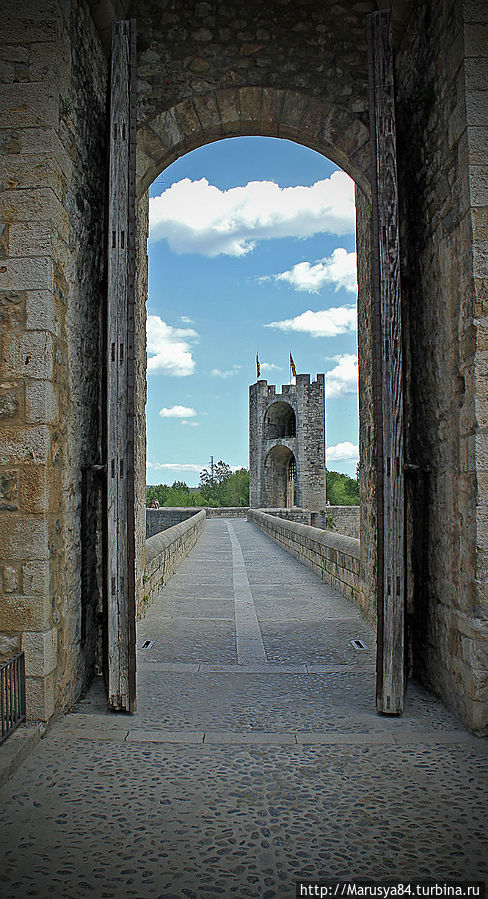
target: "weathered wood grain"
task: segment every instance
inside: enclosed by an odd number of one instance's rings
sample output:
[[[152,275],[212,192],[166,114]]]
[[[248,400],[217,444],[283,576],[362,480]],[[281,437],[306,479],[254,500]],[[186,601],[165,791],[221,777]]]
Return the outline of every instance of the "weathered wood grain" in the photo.
[[[404,594],[405,590],[404,459],[402,344],[399,261],[398,209],[394,88],[394,70],[390,11],[382,10],[368,16],[371,142],[372,146],[373,256],[373,284],[377,343],[376,354],[376,418],[378,438],[377,492],[378,496],[378,645],[376,698],[378,711],[389,714],[400,714],[403,710],[405,674],[404,669]]]
[[[135,139],[132,119],[134,115],[133,85],[133,71],[135,67],[134,24],[128,21],[118,21],[113,23],[111,75],[108,245],[107,359],[107,523],[108,669],[109,706],[114,710],[132,711],[135,707],[135,596],[133,451],[134,388],[133,365],[134,341],[134,299],[135,147],[131,146]]]

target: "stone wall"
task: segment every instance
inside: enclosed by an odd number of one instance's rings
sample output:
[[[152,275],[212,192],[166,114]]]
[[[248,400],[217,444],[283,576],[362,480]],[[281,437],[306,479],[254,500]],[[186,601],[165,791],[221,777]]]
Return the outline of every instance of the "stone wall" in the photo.
[[[359,539],[360,525],[360,506],[329,506],[322,510],[317,512],[299,508],[290,508],[276,509],[266,508],[266,513],[290,521],[294,521],[321,529],[352,537]]]
[[[259,510],[249,509],[248,519],[267,535],[318,574],[326,581],[339,589],[348,598],[360,604],[373,624],[375,619],[370,608],[364,605],[360,568],[360,551],[359,540],[279,518]]]
[[[315,527],[322,529],[330,530],[335,533],[359,539],[360,537],[360,506],[329,506],[318,512],[312,512],[311,517],[310,524]]]
[[[201,510],[190,518],[146,540],[145,550],[144,593],[138,604],[137,614],[139,618],[145,610],[170,577],[176,570],[184,558],[197,541],[205,526],[205,511]]]
[[[409,530],[412,537],[413,586],[410,604],[414,673],[456,709],[475,732],[488,730],[488,605],[487,588],[488,566],[488,460],[487,375],[488,193],[486,175],[488,156],[488,36],[486,4],[470,0],[441,0],[437,3],[419,3],[404,33],[396,63],[399,184],[401,211],[401,264],[406,357],[407,411],[407,462],[419,467],[410,476]]]
[[[164,507],[159,509],[146,508],[146,539],[171,527],[197,514],[203,508],[206,513],[206,518],[239,518],[246,517],[247,513],[247,507]]]
[[[9,654],[22,646],[26,655],[28,718],[48,719],[55,708],[66,709],[83,687],[95,663],[96,614],[100,599],[100,494],[96,481],[83,496],[83,468],[101,461],[101,431],[100,364],[104,278],[106,62],[85,1],[30,0],[24,7],[8,0],[2,4],[1,30],[0,183],[0,314],[3,327],[0,394],[1,451],[0,474],[2,489],[0,528],[2,587],[0,622],[3,649]]]

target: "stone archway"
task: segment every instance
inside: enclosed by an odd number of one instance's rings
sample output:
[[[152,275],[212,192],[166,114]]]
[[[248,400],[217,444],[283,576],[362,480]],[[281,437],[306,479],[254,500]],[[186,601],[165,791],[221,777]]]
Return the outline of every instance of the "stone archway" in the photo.
[[[369,131],[360,117],[327,102],[308,97],[303,93],[276,88],[245,87],[219,91],[185,100],[139,125],[137,139],[138,247],[138,308],[136,312],[138,365],[139,400],[136,404],[137,457],[140,461],[139,476],[136,471],[136,491],[139,509],[143,509],[145,482],[145,417],[144,413],[145,385],[143,374],[145,367],[145,303],[147,296],[148,187],[173,161],[191,151],[221,139],[253,135],[288,139],[321,153],[343,168],[355,180],[358,215],[358,273],[359,291],[358,304],[364,324],[359,333],[360,383],[361,404],[360,443],[365,449],[362,468],[362,553],[366,578],[361,596],[363,608],[371,621],[376,620],[376,501],[374,485],[376,477],[374,449],[377,425],[371,400],[374,389],[372,318],[372,300],[370,282],[370,156]],[[283,492],[271,504],[281,508],[299,502],[296,475],[291,502],[288,482],[288,459],[283,472]],[[136,556],[142,561],[144,551],[142,541]],[[141,520],[137,531],[143,535]]]
[[[267,505],[271,508],[285,508],[293,505],[294,494],[296,481],[296,459],[291,449],[283,444],[274,446],[270,449],[264,461],[264,488],[267,500]],[[290,480],[293,480],[293,491],[290,497]],[[294,478],[290,477],[294,471]]]
[[[180,156],[206,144],[224,138],[249,135],[283,138],[298,142],[323,154],[346,171],[367,196],[370,192],[369,174],[370,164],[369,131],[362,118],[346,109],[301,92],[269,87],[246,86],[238,89],[215,90],[204,95],[195,95],[170,107],[139,126],[137,137],[137,192],[140,197],[160,172]]]

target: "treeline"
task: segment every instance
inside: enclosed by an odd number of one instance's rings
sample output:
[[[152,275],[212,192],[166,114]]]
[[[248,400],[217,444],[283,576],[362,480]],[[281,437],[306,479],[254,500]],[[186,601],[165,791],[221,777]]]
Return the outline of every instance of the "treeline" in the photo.
[[[201,473],[199,486],[195,488],[190,487],[183,481],[176,481],[171,485],[162,484],[146,487],[146,505],[149,507],[153,501],[157,501],[161,507],[203,506],[218,507],[249,506],[249,471],[242,468],[232,473],[229,465],[221,460],[213,466],[213,470],[206,467]],[[330,505],[359,505],[359,488],[358,481],[344,474],[333,471],[327,471],[327,498]]]
[[[333,471],[327,471],[326,480],[327,499],[330,505],[359,505],[359,486],[358,481],[344,474]]]
[[[162,507],[183,506],[203,506],[218,507],[249,506],[249,471],[243,468],[232,472],[230,466],[221,460],[211,468],[206,468],[201,472],[199,487],[191,488],[183,481],[175,481],[171,486],[164,484],[146,487],[146,504],[149,508],[154,500]]]

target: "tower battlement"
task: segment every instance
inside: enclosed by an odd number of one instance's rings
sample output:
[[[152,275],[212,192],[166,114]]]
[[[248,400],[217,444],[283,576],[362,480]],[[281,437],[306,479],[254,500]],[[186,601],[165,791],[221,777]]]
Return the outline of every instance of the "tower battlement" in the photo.
[[[303,508],[320,509],[325,506],[325,374],[317,374],[316,379],[311,381],[310,374],[297,374],[296,383],[282,385],[281,392],[276,392],[276,387],[262,378],[249,387],[250,506],[256,508],[298,506]]]

